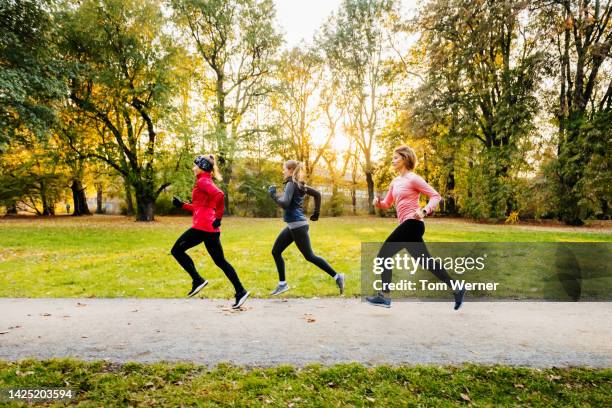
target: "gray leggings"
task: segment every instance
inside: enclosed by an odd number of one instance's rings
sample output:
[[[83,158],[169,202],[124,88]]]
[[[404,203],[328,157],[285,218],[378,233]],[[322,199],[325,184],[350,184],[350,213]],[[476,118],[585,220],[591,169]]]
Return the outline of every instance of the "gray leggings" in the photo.
[[[294,242],[306,260],[314,264],[331,276],[335,277],[337,273],[329,264],[326,260],[314,254],[312,249],[308,232],[310,227],[306,225],[295,229],[291,229],[287,227],[281,231],[276,240],[273,247],[272,252],[278,271],[280,281],[285,281],[285,264],[281,253],[293,242]]]

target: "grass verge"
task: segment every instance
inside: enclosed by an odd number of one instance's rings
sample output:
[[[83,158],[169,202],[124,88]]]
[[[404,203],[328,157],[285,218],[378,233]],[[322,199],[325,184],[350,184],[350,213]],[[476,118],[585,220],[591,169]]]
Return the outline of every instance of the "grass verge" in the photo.
[[[23,360],[19,362],[0,362],[0,388],[31,388],[68,387],[75,391],[75,398],[67,402],[49,402],[41,404],[46,406],[77,405],[81,407],[150,406],[201,406],[205,407],[228,406],[300,407],[309,406],[427,406],[435,407],[456,406],[523,406],[546,407],[586,406],[599,407],[608,406],[612,398],[612,369],[599,370],[584,368],[559,369],[536,369],[499,366],[466,365],[461,367],[391,366],[365,367],[358,364],[348,364],[325,367],[314,365],[299,369],[287,366],[272,368],[244,368],[221,364],[214,368],[183,363],[129,364],[120,365],[103,362],[87,362],[63,359],[59,360]],[[12,403],[11,406],[25,406],[25,403]]]

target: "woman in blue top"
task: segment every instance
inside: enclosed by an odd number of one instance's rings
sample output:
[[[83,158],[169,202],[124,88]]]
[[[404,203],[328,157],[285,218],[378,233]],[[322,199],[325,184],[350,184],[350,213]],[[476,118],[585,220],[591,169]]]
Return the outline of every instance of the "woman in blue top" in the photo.
[[[313,214],[310,218],[311,221],[317,221],[319,217],[321,200],[320,192],[304,184],[300,179],[301,164],[294,160],[288,160],[283,167],[284,184],[285,188],[282,197],[276,196],[276,186],[269,186],[269,192],[273,200],[285,210],[283,218],[287,225],[281,232],[275,241],[272,251],[279,275],[279,285],[270,295],[278,295],[290,289],[285,279],[285,266],[282,253],[293,241],[306,260],[314,264],[334,278],[341,295],[344,290],[344,274],[337,273],[326,260],[314,254],[310,243],[308,222],[303,212],[302,205],[306,194],[313,196],[315,201],[315,209]]]

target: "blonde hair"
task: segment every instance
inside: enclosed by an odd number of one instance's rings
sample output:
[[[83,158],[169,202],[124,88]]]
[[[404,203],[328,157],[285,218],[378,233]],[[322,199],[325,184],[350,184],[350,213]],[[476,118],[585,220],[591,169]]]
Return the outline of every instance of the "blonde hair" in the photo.
[[[213,178],[217,181],[222,181],[223,179],[220,170],[217,165],[215,157],[211,154],[207,154],[205,157],[212,163],[213,167],[212,174],[211,174]]]
[[[289,170],[293,170],[292,177],[293,181],[297,184],[303,183],[302,182],[302,171],[301,173],[302,164],[299,162],[295,160],[289,160],[285,162],[285,167]]]
[[[393,151],[400,155],[403,159],[405,167],[409,170],[414,170],[417,164],[417,157],[415,151],[411,147],[407,146],[400,146]]]

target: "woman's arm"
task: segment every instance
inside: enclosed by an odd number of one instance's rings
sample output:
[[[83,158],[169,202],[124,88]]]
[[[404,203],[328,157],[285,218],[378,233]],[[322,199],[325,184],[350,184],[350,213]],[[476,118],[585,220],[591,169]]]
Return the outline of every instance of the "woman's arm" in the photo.
[[[314,213],[320,213],[321,201],[321,196],[320,192],[309,186],[305,186],[306,195],[307,194],[313,196],[315,204]]]
[[[295,183],[291,181],[286,184],[283,196],[281,197],[276,196],[276,194],[272,193],[271,194],[272,199],[280,206],[283,208],[288,208],[292,200],[295,189]]]
[[[414,188],[421,193],[429,197],[428,204],[423,208],[427,215],[433,213],[442,199],[441,195],[434,189],[420,176],[416,175],[413,184]]]
[[[187,210],[188,211],[193,212],[193,205],[189,203],[183,203],[183,206],[181,207],[183,210]]]
[[[215,218],[217,219],[221,219],[224,213],[224,199],[225,195],[223,191],[219,190],[217,190],[215,198],[214,197],[213,201],[215,204]]]
[[[379,201],[376,205],[377,208],[386,209],[388,209],[392,205],[394,201],[393,190],[393,183],[391,183],[388,190],[386,195],[383,201]]]

